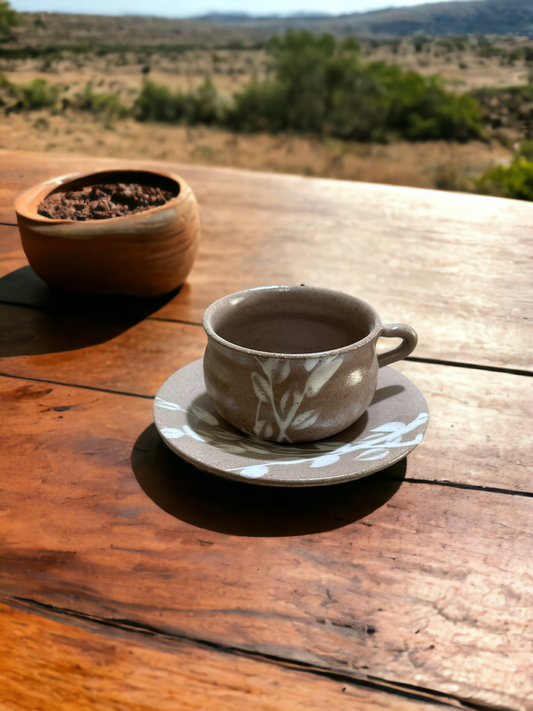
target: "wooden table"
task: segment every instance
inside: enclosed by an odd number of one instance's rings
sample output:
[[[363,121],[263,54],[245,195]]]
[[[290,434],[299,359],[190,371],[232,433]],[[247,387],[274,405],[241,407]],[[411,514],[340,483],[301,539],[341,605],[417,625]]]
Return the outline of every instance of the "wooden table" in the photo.
[[[31,273],[21,248],[13,208],[15,194],[37,182],[62,173],[101,168],[108,162],[64,155],[0,152],[0,314],[1,390],[0,709],[241,710],[428,710],[436,707],[533,709],[533,596],[532,365],[533,205],[486,197],[189,166],[175,166],[197,192],[203,228],[201,252],[187,283],[176,298],[137,303],[118,299],[57,298]],[[356,293],[377,307],[384,320],[412,323],[421,339],[413,357],[395,366],[418,385],[429,403],[431,418],[425,441],[402,464],[358,482],[313,490],[279,491],[235,483],[198,472],[165,449],[152,424],[152,399],[161,383],[179,367],[202,356],[206,338],[199,324],[205,306],[222,295],[252,285],[301,282]]]

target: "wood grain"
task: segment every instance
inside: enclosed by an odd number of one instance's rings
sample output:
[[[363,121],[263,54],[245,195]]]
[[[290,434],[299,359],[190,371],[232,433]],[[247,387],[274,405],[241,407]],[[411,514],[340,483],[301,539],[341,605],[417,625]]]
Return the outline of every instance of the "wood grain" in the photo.
[[[404,321],[415,327],[420,337],[418,356],[530,370],[533,317],[529,290],[533,279],[532,240],[533,204],[480,196],[415,189],[180,165],[173,167],[191,183],[201,208],[202,238],[200,251],[187,288],[161,311],[161,316],[198,322],[206,306],[220,296],[247,287],[272,283],[302,283],[352,292],[375,305],[385,321]],[[13,220],[12,201],[19,190],[59,173],[117,165],[116,161],[34,153],[12,152],[3,157],[3,187],[0,193],[0,221]],[[148,169],[163,166],[161,162],[144,162],[137,164]]]
[[[151,319],[140,320],[142,313],[120,311],[114,316],[108,312],[103,316],[96,311],[89,310],[79,317],[66,310],[62,313],[27,309],[0,303],[0,316],[4,325],[0,341],[0,370],[10,374],[23,375],[62,382],[129,392],[137,394],[154,396],[162,382],[180,367],[203,356],[207,338],[201,328]]]
[[[530,455],[533,443],[530,421],[533,379],[514,375],[404,361],[394,366],[412,380],[420,389],[428,401],[431,419],[424,446],[416,450],[410,459],[413,463],[410,476],[415,478],[529,492],[533,492],[533,466]],[[4,326],[0,336],[0,353],[11,355],[34,352],[41,355],[0,358],[1,373],[150,396],[154,396],[162,383],[179,368],[203,356],[206,342],[204,331],[199,327],[150,319],[135,323],[129,311],[120,319],[102,319],[98,311],[90,318],[73,318],[69,312],[61,317],[34,310],[0,304],[0,317]],[[77,346],[78,350],[56,351]]]
[[[23,251],[17,227],[11,226],[0,225],[0,279],[14,270],[24,267],[28,264],[26,257]]]
[[[1,687],[0,710],[50,711],[52,698],[54,707],[67,711],[103,711],[112,708],[121,711],[160,711],[196,708],[208,711],[227,709],[234,711],[293,711],[299,709],[323,711],[327,707],[340,711],[393,709],[397,711],[429,711],[436,708],[433,703],[403,697],[391,690],[387,692],[355,684],[348,679],[332,680],[322,676],[244,657],[206,649],[181,641],[126,632],[85,621],[82,628],[0,605],[0,681]],[[445,708],[452,708],[453,700],[442,699]]]
[[[0,588],[5,598],[28,599],[108,620],[127,620],[168,634],[203,640],[220,645],[448,693],[459,699],[519,710],[533,707],[531,548],[533,544],[533,502],[532,498],[405,482],[401,468],[357,482],[305,494],[291,490],[267,495],[257,488],[212,477],[181,463],[154,439],[153,431],[143,431],[151,421],[151,402],[141,399],[3,378],[3,408],[10,424],[4,443]],[[129,456],[137,439],[133,461],[133,475]]]
[[[372,478],[315,491],[267,491],[203,474],[176,458],[162,444],[151,424],[151,396],[172,371],[202,355],[205,338],[200,328],[156,319],[200,320],[205,305],[227,292],[264,283],[305,283],[336,288],[363,296],[377,307],[384,319],[411,323],[422,337],[416,356],[531,370],[531,204],[481,197],[177,165],[199,198],[203,228],[203,246],[189,281],[178,295],[158,302],[84,302],[56,294],[9,272],[27,264],[15,228],[0,225],[1,369],[17,377],[0,379],[2,406],[0,593],[13,604],[56,606],[55,614],[106,628],[129,627],[109,652],[109,636],[62,626],[62,631],[10,616],[0,643],[12,708],[49,708],[51,687],[74,708],[148,708],[279,708],[345,708],[334,679],[301,682],[302,673],[241,655],[269,655],[285,661],[451,695],[456,701],[521,710],[533,708],[532,510],[530,409],[532,378],[404,361],[397,367],[420,387],[430,405],[431,421],[425,441],[406,461]],[[13,196],[39,181],[67,172],[117,165],[116,161],[10,152],[1,155],[0,222],[13,222]],[[401,708],[399,699],[354,695],[351,708]],[[134,626],[172,646],[171,652],[131,639]],[[171,681],[178,677],[187,688],[178,698]],[[187,640],[201,640],[194,650],[178,651]],[[75,387],[26,380],[22,377],[70,383]]]

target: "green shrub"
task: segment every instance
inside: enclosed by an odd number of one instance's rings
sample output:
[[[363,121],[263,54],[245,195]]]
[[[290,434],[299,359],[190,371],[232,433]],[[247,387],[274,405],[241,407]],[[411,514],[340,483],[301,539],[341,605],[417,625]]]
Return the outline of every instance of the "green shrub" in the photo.
[[[134,114],[137,119],[141,121],[152,121],[171,122],[175,120],[176,112],[174,97],[167,86],[160,85],[150,80],[144,80],[141,92],[134,104]]]
[[[302,132],[319,132],[323,130],[328,105],[332,105],[347,72],[345,67],[341,66],[343,62],[359,62],[359,47],[354,43],[343,46],[340,52],[335,53],[336,41],[331,35],[314,36],[307,32],[287,32],[283,37],[272,37],[269,47],[275,79],[261,82],[255,80],[239,94],[235,96],[235,107],[229,118],[230,123],[238,130],[266,130],[275,131],[291,129]]]
[[[454,42],[448,39],[440,39],[435,42],[437,47],[443,48],[446,52],[450,52],[454,51],[455,47]]]
[[[437,77],[426,79],[413,71],[407,72],[394,65],[378,62],[366,64],[361,61],[359,46],[352,39],[339,43],[330,35],[314,36],[304,30],[272,38],[269,48],[273,78],[260,82],[255,80],[234,97],[234,105],[226,118],[233,129],[252,131],[294,131],[330,135],[342,139],[387,141],[397,137],[411,140],[444,139],[462,141],[481,136],[484,131],[476,99],[447,91]]]
[[[457,51],[465,51],[467,42],[464,38],[458,37],[448,37],[446,38],[441,38],[435,41],[435,45],[444,49],[448,52]]]
[[[476,181],[476,185],[479,192],[486,194],[502,197],[533,201],[533,163],[523,158],[516,158],[509,167],[499,166],[493,168],[488,171]]]
[[[431,40],[429,38],[425,37],[417,37],[413,38],[413,45],[417,53],[421,53],[428,44],[431,44]]]
[[[210,79],[206,79],[202,85],[197,90],[186,95],[186,104],[188,104],[188,113],[187,117],[190,123],[214,124],[219,122],[223,114],[222,106],[215,87]]]
[[[268,50],[272,59],[271,66],[275,78],[259,82],[255,80],[234,97],[234,106],[228,117],[230,123],[236,130],[267,130],[271,131],[290,130],[301,132],[324,133],[327,123],[339,124],[340,115],[346,111],[346,99],[353,93],[354,83],[359,80],[360,56],[359,46],[351,39],[339,45],[331,35],[314,36],[305,31],[293,32],[289,31],[284,36],[271,38]]]
[[[522,59],[523,59],[524,54],[522,48],[514,48],[516,49],[511,50],[508,55],[508,60],[509,64],[513,64],[513,63]]]
[[[521,143],[518,151],[519,155],[523,157],[528,161],[533,161],[533,140],[529,140]]]
[[[243,50],[246,48],[245,47],[244,43],[240,40],[231,40],[222,48],[233,50]]]
[[[223,108],[215,88],[211,80],[207,79],[196,91],[172,93],[166,86],[158,84],[150,80],[145,80],[140,94],[135,102],[133,111],[136,118],[140,121],[157,121],[173,123],[198,124],[211,124],[223,122]]]
[[[47,81],[40,78],[36,78],[28,85],[9,84],[9,94],[16,99],[18,104],[17,108],[28,111],[54,107],[57,102],[61,87],[57,85],[49,85]]]
[[[483,128],[477,102],[467,95],[459,95],[445,90],[439,77],[424,78],[414,71],[405,72],[396,66],[380,63],[369,66],[370,79],[375,83],[374,93],[377,98],[377,110],[372,111],[369,136],[360,136],[368,139],[405,138],[412,141],[438,139],[465,141],[482,135]],[[361,101],[363,110],[366,102]]]
[[[0,38],[5,37],[9,37],[12,28],[18,24],[19,24],[19,17],[15,11],[10,6],[9,2],[5,1],[0,1]]]
[[[437,77],[424,78],[414,71],[406,71],[383,62],[363,63],[359,46],[352,38],[339,43],[332,35],[315,36],[306,31],[291,32],[271,38],[268,47],[270,69],[268,78],[259,82],[256,77],[241,91],[235,94],[230,105],[224,105],[208,78],[199,89],[187,92],[173,92],[167,87],[146,79],[132,111],[138,120],[193,124],[216,124],[228,126],[236,131],[289,131],[334,137],[346,140],[385,141],[401,138],[412,140],[442,139],[463,141],[483,136],[483,126],[477,101],[473,98],[448,91]]]
[[[286,128],[285,107],[287,99],[285,90],[278,83],[270,81],[259,82],[255,79],[245,87],[243,91],[234,95],[234,104],[227,114],[226,121],[232,129],[248,132],[258,131],[263,132],[276,132]]]
[[[108,120],[114,119],[123,118],[129,113],[127,107],[123,105],[117,95],[109,93],[94,94],[93,89],[92,82],[88,82],[83,92],[76,95],[74,103],[75,107],[83,111],[87,111],[95,114]]]
[[[483,47],[478,50],[478,56],[488,58],[497,56],[506,58],[507,54],[506,50],[497,47],[492,45],[488,45]]]

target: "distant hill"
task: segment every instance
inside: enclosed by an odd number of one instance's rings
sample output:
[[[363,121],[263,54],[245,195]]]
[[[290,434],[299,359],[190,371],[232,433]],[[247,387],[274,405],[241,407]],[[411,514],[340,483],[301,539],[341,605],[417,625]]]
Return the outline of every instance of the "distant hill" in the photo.
[[[301,19],[319,19],[336,17],[332,13],[318,12],[308,12],[303,11],[297,12],[290,16],[275,14],[269,15],[264,17],[251,15],[246,12],[213,12],[194,18],[206,22],[223,24],[240,23],[250,23],[267,21],[288,19],[289,21]]]
[[[488,34],[503,35],[507,34],[533,37],[533,0],[467,0],[426,4],[413,7],[387,9],[378,11],[337,16],[296,16],[287,18],[275,17],[258,18],[245,15],[236,16],[211,14],[205,19],[212,23],[235,24],[268,31],[279,31],[290,28],[303,28],[315,31],[328,31],[339,34],[405,36],[420,33],[442,36],[449,35]]]
[[[379,11],[341,15],[298,14],[291,17],[272,16],[259,18],[243,13],[210,13],[202,17],[185,19],[148,16],[115,16],[81,15],[62,13],[21,13],[25,21],[13,30],[14,39],[7,43],[14,46],[29,45],[43,45],[58,46],[79,43],[92,43],[100,45],[120,45],[122,52],[126,51],[125,45],[161,45],[190,47],[257,46],[265,43],[271,35],[290,29],[307,29],[316,33],[329,32],[339,37],[402,37],[417,34],[441,36],[471,34],[533,36],[533,0],[464,0],[420,5],[415,7],[388,9]]]
[[[195,19],[205,22],[219,24],[236,24],[245,23],[254,18],[245,12],[232,12],[226,13],[212,12],[207,14],[200,16]]]

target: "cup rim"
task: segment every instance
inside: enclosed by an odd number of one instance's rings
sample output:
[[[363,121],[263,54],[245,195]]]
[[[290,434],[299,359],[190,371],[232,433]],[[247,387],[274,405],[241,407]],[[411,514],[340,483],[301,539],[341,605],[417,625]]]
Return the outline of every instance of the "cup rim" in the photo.
[[[220,344],[232,350],[248,355],[266,358],[275,358],[289,360],[296,360],[332,357],[353,351],[362,347],[378,337],[383,329],[383,325],[380,317],[375,308],[365,301],[348,293],[320,287],[297,285],[270,285],[250,288],[229,294],[215,301],[205,310],[202,321],[202,325],[208,337]],[[305,353],[284,353],[256,350],[239,345],[225,339],[216,332],[211,324],[211,320],[219,310],[235,297],[256,292],[273,290],[294,291],[301,289],[331,295],[341,296],[356,302],[371,313],[374,323],[370,331],[363,339],[335,349]]]

